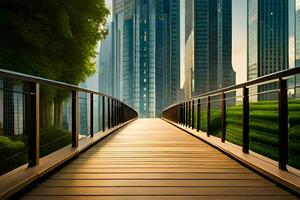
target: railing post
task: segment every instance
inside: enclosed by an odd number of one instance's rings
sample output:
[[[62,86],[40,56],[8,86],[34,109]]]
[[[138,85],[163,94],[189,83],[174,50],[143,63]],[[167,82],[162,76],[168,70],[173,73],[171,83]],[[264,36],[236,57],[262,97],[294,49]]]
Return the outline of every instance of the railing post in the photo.
[[[210,100],[210,96],[208,96],[207,99],[207,135],[209,138],[210,134],[210,104],[211,106]]]
[[[245,87],[243,89],[243,153],[249,154],[249,88]]]
[[[192,123],[192,129],[194,129],[194,121],[195,123],[194,119],[194,115],[195,117],[194,112],[194,100],[192,100],[192,121],[191,119]]]
[[[117,100],[115,105],[116,119],[115,117],[116,121],[115,123],[116,123],[117,126],[118,124],[118,113],[119,109],[118,108],[119,103]]]
[[[116,107],[117,103],[115,99],[114,101],[114,126],[116,126],[117,122],[117,111]]]
[[[104,133],[105,129],[105,96],[102,96],[102,130]]]
[[[183,106],[184,105],[180,104],[180,124],[182,124],[183,120],[183,114],[182,116],[183,110]]]
[[[201,104],[200,99],[198,99],[197,108],[197,132],[201,131],[200,130],[201,116]]]
[[[187,110],[187,102],[185,102],[184,105],[184,116],[185,114],[184,121],[184,125],[187,126],[188,113],[187,112],[188,108]]]
[[[92,92],[90,95],[90,132],[92,138],[94,135],[94,96]]]
[[[115,106],[114,108],[115,100],[113,99],[111,99],[111,105],[112,109],[111,113],[112,123],[112,127],[116,126],[115,125]]]
[[[288,108],[287,89],[287,81],[281,78],[279,80],[279,95],[278,99],[279,107],[279,139],[278,137],[279,146],[278,144],[279,150],[279,168],[282,170],[287,170],[288,156]]]
[[[125,118],[124,113],[125,107],[123,103],[122,105],[122,109],[121,114],[122,122],[124,125],[125,122]]]
[[[72,147],[78,147],[79,133],[79,106],[78,91],[73,90],[72,93]]]
[[[226,139],[226,99],[225,101],[226,96],[224,92],[222,94],[222,115],[221,113],[222,117],[222,134],[221,141],[224,143]]]
[[[112,128],[111,127],[111,111],[110,98],[108,98],[108,129]]]
[[[188,127],[191,127],[191,101],[189,101],[188,104]]]
[[[29,143],[29,149],[28,154],[29,162],[28,166],[31,167],[35,166],[39,164],[40,150],[40,99],[40,87],[39,83],[29,83],[30,85],[30,93],[34,93],[34,95],[30,94],[29,98],[30,98],[29,106],[32,114],[31,115],[32,119],[30,120],[30,124],[28,125],[31,132],[32,133],[28,135]]]

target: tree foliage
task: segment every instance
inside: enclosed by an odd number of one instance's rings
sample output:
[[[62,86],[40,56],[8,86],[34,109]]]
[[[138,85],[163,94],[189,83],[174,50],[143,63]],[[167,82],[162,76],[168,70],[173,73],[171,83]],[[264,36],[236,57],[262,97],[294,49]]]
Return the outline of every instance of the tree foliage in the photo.
[[[0,0],[0,68],[2,68],[65,82],[72,84],[77,84],[84,80],[94,72],[94,64],[90,59],[95,56],[95,48],[98,41],[104,38],[107,32],[104,26],[109,12],[105,5],[104,0]]]

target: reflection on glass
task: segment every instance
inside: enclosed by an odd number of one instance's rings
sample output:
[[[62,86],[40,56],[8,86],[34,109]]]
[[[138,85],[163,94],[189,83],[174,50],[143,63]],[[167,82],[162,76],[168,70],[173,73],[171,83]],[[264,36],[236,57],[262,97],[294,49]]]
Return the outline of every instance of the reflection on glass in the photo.
[[[26,91],[26,85],[23,83],[17,81],[5,79],[0,79],[0,145],[0,175],[1,175],[22,165],[28,162],[28,134],[30,134],[30,130],[25,126],[25,122],[31,118],[31,113],[26,112],[26,108],[31,106],[27,100],[31,98],[33,94],[28,94]]]
[[[41,89],[40,98],[41,98],[40,105],[40,156],[43,157],[68,145],[71,144],[72,118],[72,110],[71,103],[72,101],[71,96],[71,92],[64,90],[48,86],[41,85]]]

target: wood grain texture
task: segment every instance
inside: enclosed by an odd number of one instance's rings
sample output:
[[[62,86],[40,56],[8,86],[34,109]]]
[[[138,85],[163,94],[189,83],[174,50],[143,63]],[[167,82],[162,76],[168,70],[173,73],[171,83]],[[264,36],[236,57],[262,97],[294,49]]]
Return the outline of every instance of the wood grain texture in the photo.
[[[234,199],[253,199],[258,200],[275,199],[297,199],[288,192],[261,177],[220,152],[214,148],[171,125],[159,119],[140,119],[113,134],[83,153],[79,157],[33,189],[22,198],[27,200],[46,199],[52,200],[69,199],[106,199],[110,200],[127,199]]]

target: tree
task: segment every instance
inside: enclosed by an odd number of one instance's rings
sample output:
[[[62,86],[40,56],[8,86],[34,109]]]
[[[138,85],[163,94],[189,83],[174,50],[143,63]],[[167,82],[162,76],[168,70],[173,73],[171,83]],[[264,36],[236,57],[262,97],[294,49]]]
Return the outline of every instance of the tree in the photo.
[[[85,80],[86,78],[94,73],[94,63],[91,62],[91,58],[95,56],[95,48],[99,40],[103,39],[108,32],[105,28],[106,20],[109,12],[105,5],[104,0],[5,0],[0,1],[0,68],[2,68],[65,82],[76,85]],[[61,98],[65,97],[58,90],[51,90],[47,91],[47,100],[51,101],[54,100],[61,102]],[[48,102],[44,101],[45,105]]]

